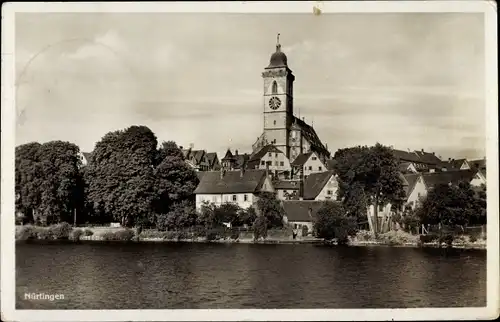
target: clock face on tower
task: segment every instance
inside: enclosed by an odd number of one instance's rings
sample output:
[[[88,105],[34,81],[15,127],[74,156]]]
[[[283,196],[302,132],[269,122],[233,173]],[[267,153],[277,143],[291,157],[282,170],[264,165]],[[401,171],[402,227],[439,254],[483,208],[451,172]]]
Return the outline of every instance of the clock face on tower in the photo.
[[[281,104],[281,100],[277,97],[272,97],[269,101],[269,105],[271,109],[275,110],[279,108]]]

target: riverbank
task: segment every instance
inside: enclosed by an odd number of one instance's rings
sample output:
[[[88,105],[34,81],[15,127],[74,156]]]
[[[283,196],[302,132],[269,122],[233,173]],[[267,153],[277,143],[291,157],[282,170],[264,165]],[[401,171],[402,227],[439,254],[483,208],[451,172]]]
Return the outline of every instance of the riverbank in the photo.
[[[267,237],[255,240],[251,232],[244,231],[240,232],[208,231],[202,234],[198,233],[181,231],[177,232],[169,231],[146,230],[139,233],[133,229],[106,227],[73,228],[68,225],[62,224],[49,227],[40,227],[28,225],[24,226],[16,226],[16,241],[39,240],[69,240],[75,242],[83,241],[94,242],[113,242],[168,243],[178,242],[185,243],[222,243],[229,244],[233,243],[250,244],[298,244],[337,245],[336,241],[328,241],[310,236],[293,238],[286,229],[280,230],[270,230]],[[432,241],[422,242],[419,235],[413,235],[400,231],[392,231],[379,235],[375,241],[369,231],[359,231],[355,236],[349,237],[346,245],[356,247],[371,247],[375,246],[398,247],[431,247],[435,248],[442,247],[449,247],[467,249],[486,249],[486,239],[475,239],[468,236],[456,236],[450,246],[444,242]]]

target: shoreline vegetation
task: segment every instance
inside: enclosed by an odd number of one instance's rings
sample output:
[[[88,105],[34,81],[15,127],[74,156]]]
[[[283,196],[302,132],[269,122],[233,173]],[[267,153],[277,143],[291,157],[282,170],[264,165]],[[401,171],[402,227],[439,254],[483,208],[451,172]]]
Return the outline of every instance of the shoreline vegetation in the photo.
[[[376,239],[369,231],[358,231],[355,236],[350,236],[345,243],[338,243],[336,239],[328,240],[309,236],[293,239],[289,231],[284,229],[269,230],[267,236],[256,239],[252,231],[237,231],[214,229],[210,229],[202,231],[177,231],[141,230],[126,228],[100,227],[88,227],[74,228],[65,222],[47,227],[29,225],[17,226],[15,237],[17,242],[30,241],[48,241],[67,240],[73,242],[118,242],[147,243],[170,243],[174,242],[191,243],[221,243],[262,244],[308,244],[331,245],[344,245],[356,247],[388,246],[393,247],[408,247],[412,248],[423,247],[444,248],[449,247],[461,249],[486,249],[486,238],[477,238],[465,235],[459,235],[451,238],[447,235],[441,237],[426,235],[413,235],[401,230],[379,234]]]

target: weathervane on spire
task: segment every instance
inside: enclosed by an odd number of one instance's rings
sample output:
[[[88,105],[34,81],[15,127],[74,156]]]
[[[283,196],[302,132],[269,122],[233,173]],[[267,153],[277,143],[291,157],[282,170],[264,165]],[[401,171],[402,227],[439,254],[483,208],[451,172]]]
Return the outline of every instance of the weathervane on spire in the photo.
[[[281,46],[279,42],[280,33],[277,34],[277,39],[276,50],[279,51],[280,51]]]

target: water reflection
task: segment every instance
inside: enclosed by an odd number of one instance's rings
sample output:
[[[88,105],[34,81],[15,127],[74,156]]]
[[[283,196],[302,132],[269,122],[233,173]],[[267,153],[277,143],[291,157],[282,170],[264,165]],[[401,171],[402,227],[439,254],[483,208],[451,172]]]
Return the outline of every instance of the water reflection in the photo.
[[[185,308],[371,308],[477,306],[486,306],[486,252],[453,250],[376,247],[333,247],[308,245],[186,244],[70,244],[20,244],[16,245],[16,263],[17,307],[28,309],[150,309]],[[51,302],[23,300],[24,292],[64,293],[66,300]]]

